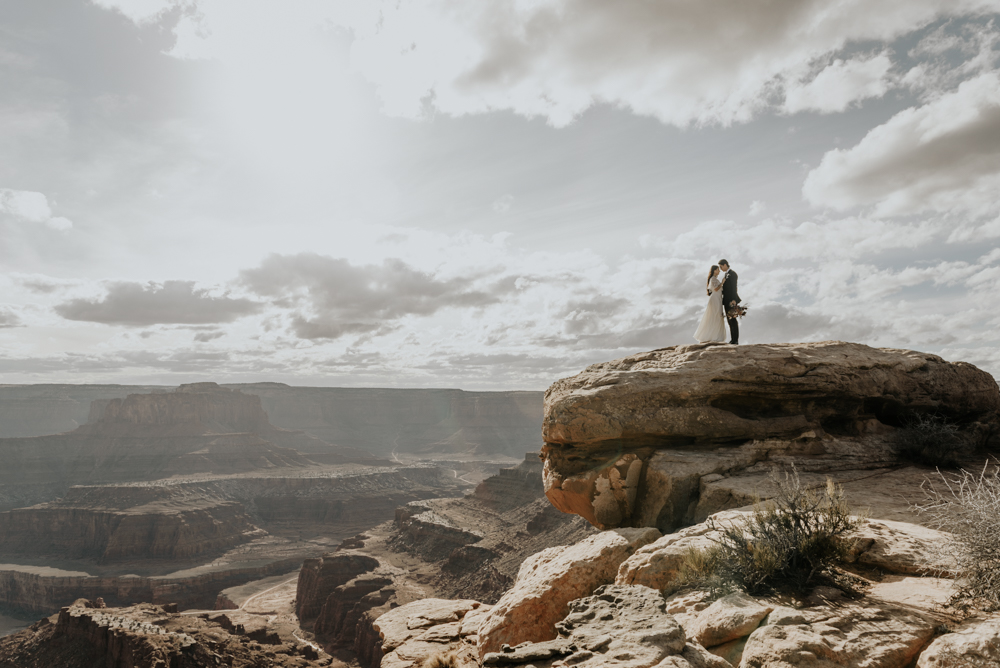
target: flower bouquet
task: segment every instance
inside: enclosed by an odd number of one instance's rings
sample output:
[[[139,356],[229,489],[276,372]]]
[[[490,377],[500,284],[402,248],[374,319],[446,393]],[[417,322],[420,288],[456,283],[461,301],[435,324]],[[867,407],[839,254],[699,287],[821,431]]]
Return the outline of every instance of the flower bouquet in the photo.
[[[726,317],[730,319],[743,317],[747,314],[748,306],[744,304],[734,304],[729,306],[726,312]]]

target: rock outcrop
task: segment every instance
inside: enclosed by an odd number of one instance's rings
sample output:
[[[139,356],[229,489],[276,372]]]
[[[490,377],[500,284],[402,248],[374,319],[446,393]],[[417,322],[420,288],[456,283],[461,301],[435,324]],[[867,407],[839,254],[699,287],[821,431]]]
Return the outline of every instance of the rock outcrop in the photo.
[[[967,621],[953,631],[937,638],[921,653],[915,668],[993,668],[1000,665],[1000,617],[994,616],[987,619],[972,619]]]
[[[304,561],[299,575],[296,596],[296,613],[301,623],[308,628],[328,605],[332,607],[337,605],[336,595],[338,588],[360,575],[368,573],[376,569],[381,564],[378,560],[370,556],[351,551],[343,551]]]
[[[574,600],[569,607],[569,614],[558,625],[558,637],[544,642],[527,642],[515,647],[504,646],[501,651],[487,654],[483,660],[483,666],[581,666],[587,668],[617,667],[622,668],[725,668],[731,665],[708,652],[698,644],[687,641],[683,629],[666,610],[664,598],[658,591],[640,586],[605,585],[596,590],[593,595]]]
[[[600,533],[571,546],[550,548],[536,554],[524,562],[513,585],[496,604],[481,624],[478,635],[478,647],[480,656],[497,651],[505,644],[509,645],[550,640],[556,636],[556,623],[565,617],[570,601],[588,595],[600,586],[613,583],[620,564],[640,548],[658,538],[660,533],[653,529],[620,529]]]
[[[321,658],[316,649],[289,633],[247,631],[245,624],[236,624],[226,615],[181,616],[162,607],[146,604],[125,608],[107,608],[99,601],[80,600],[50,618],[43,619],[28,629],[0,639],[0,666],[14,668],[36,668],[100,666],[127,668],[198,668],[223,665],[239,668],[293,668],[329,665],[329,657]]]
[[[667,348],[591,366],[578,375],[555,382],[546,393],[543,433],[544,484],[548,498],[560,510],[581,515],[597,527],[654,526],[667,532],[709,513],[698,505],[704,485],[745,472],[759,473],[763,462],[796,462],[804,472],[870,469],[894,465],[898,458],[890,435],[915,415],[934,414],[957,424],[967,440],[982,444],[1000,422],[1000,392],[992,376],[966,363],[949,363],[937,356],[910,351],[872,348],[858,344],[825,342],[821,343],[733,346],[705,344]],[[724,491],[705,489],[715,494],[717,503]]]
[[[850,556],[853,562],[889,573],[904,575],[924,575],[948,573],[954,571],[954,565],[942,552],[941,547],[954,539],[950,534],[909,523],[879,520],[862,520],[859,527],[849,538],[853,550]],[[648,586],[669,594],[676,590],[675,582],[685,556],[692,550],[703,550],[716,544],[720,534],[708,523],[700,523],[663,536],[655,541],[636,550],[634,554],[621,563],[615,581],[619,584],[631,584]],[[740,521],[748,511],[744,510],[731,510],[715,514],[711,518],[716,525],[725,525]]]
[[[457,668],[476,668],[479,664],[475,649],[476,631],[483,615],[490,608],[472,600],[452,600],[429,598],[410,603],[385,613],[374,622],[373,627],[378,637],[377,644],[369,654],[372,658],[364,665],[386,668],[418,668],[430,657],[451,654]]]

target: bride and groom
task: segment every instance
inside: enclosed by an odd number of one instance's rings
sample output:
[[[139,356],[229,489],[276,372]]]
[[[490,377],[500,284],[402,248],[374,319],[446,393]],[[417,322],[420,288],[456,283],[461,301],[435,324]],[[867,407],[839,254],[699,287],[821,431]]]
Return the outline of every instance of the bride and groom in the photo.
[[[738,274],[731,269],[727,260],[723,259],[711,267],[706,286],[709,301],[700,324],[694,335],[695,339],[701,343],[708,342],[724,342],[727,338],[726,323],[728,319],[730,335],[730,344],[739,344],[739,325],[738,320],[745,312],[745,308],[740,306],[740,298],[737,291]]]

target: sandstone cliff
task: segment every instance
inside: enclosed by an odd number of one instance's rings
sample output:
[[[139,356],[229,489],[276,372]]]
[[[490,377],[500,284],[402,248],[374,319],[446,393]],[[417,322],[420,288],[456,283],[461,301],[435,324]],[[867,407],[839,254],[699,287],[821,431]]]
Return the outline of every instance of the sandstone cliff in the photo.
[[[734,346],[707,344],[667,348],[592,366],[575,376],[558,381],[546,393],[543,427],[546,495],[559,510],[581,515],[600,529],[621,526],[652,526],[668,531],[745,500],[738,477],[758,475],[775,463],[795,463],[803,472],[863,471],[895,466],[898,462],[892,434],[915,415],[934,414],[958,426],[967,442],[983,447],[1000,423],[1000,393],[994,378],[969,364],[947,362],[936,356],[911,351],[870,348],[859,344],[825,342],[821,343]]]

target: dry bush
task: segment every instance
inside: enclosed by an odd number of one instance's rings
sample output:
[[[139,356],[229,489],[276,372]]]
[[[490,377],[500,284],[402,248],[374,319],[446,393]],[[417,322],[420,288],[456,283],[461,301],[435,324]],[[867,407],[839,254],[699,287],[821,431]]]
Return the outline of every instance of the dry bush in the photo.
[[[456,655],[454,652],[447,652],[432,655],[426,658],[421,664],[421,668],[461,668]]]
[[[986,463],[978,475],[965,470],[945,474],[938,470],[937,477],[925,479],[921,487],[925,495],[923,502],[912,506],[932,528],[948,532],[955,536],[955,541],[946,541],[939,547],[955,560],[959,575],[954,603],[967,606],[972,605],[988,610],[1000,609],[1000,467]]]
[[[967,443],[963,440],[958,427],[942,416],[934,414],[916,414],[907,420],[904,427],[895,434],[897,455],[908,461],[934,467],[955,468],[959,463],[959,456],[967,447]]]
[[[694,550],[688,553],[680,569],[680,584],[707,588],[717,594],[738,589],[757,595],[783,590],[801,591],[816,581],[817,576],[848,556],[851,546],[843,537],[857,527],[858,520],[852,517],[841,488],[828,479],[826,489],[822,493],[804,487],[794,467],[782,477],[772,472],[771,479],[777,488],[777,495],[764,502],[758,500],[749,516],[725,524],[709,521],[711,528],[721,532],[716,545],[706,550]]]

